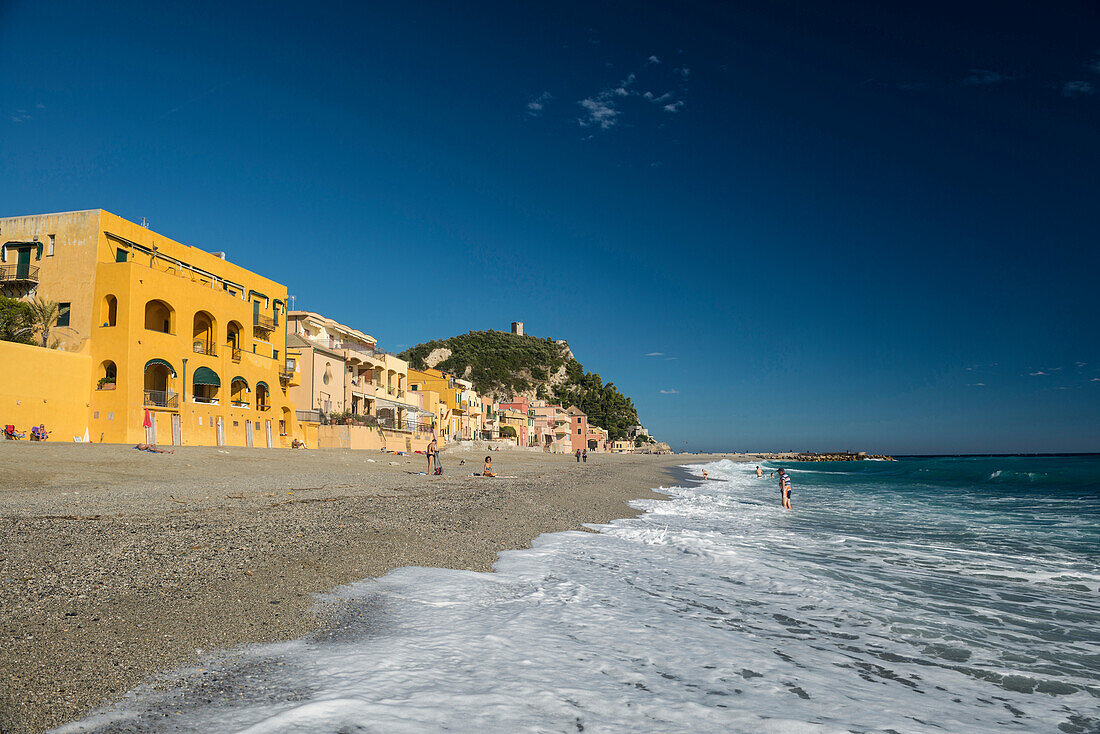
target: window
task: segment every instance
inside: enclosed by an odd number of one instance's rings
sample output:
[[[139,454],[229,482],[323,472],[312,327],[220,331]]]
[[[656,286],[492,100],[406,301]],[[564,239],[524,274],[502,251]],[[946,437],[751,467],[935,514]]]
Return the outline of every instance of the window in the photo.
[[[580,428],[578,428],[577,431],[578,434],[580,434],[582,433],[582,429]]]
[[[128,253],[124,248],[119,248],[116,252],[116,262],[128,262]]]
[[[47,256],[53,256],[55,249],[55,235],[53,234],[48,235]]]
[[[69,326],[70,320],[70,310],[71,304],[67,302],[58,304],[58,313],[56,322],[56,326],[63,327]]]

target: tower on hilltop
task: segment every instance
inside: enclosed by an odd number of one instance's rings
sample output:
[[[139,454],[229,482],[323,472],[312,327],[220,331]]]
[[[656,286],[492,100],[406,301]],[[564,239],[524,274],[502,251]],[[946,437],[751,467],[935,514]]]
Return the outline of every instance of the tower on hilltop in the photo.
[[[517,335],[524,335],[524,326],[522,322],[515,321],[511,323],[511,333]]]

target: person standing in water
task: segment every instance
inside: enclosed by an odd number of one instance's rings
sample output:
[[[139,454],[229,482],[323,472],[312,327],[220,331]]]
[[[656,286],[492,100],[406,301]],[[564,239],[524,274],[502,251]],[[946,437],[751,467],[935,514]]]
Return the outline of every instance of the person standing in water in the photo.
[[[778,471],[781,488],[781,506],[786,509],[791,509],[791,481],[789,475],[781,467]]]
[[[762,478],[763,477],[763,473],[759,466],[756,466],[755,473],[758,478]]]

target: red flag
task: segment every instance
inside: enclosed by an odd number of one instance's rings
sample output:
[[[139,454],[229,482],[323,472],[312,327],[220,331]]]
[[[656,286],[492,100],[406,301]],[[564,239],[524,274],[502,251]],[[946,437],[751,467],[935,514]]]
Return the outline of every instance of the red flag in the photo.
[[[150,412],[147,408],[144,413],[143,428],[148,428],[152,426],[152,421]]]

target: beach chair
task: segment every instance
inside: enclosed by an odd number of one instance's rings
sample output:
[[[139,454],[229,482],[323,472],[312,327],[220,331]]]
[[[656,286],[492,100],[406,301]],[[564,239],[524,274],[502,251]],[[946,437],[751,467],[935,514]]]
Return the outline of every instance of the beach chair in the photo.
[[[4,435],[6,439],[12,440],[16,440],[21,439],[25,437],[25,433],[17,433],[14,425],[6,425],[4,431]]]
[[[33,426],[32,431],[31,440],[38,441],[46,441],[50,433],[40,426]]]

